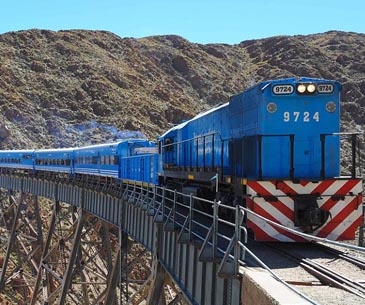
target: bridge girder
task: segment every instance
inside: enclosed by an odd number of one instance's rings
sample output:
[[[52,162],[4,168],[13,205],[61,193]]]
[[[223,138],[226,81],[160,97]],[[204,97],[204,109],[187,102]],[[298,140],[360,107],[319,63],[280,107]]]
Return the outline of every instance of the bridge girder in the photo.
[[[157,268],[152,268],[152,255],[146,248],[130,239],[126,233],[115,226],[78,208],[62,203],[57,200],[52,201],[22,192],[9,191],[1,191],[0,204],[0,224],[2,236],[6,233],[6,238],[2,238],[0,257],[2,271],[0,275],[1,294],[12,303],[37,305],[58,304],[129,304],[133,305],[146,304],[186,304],[182,294],[175,286],[171,278],[155,260]],[[154,303],[157,297],[158,302]]]
[[[199,239],[194,231],[196,227],[195,210],[196,200],[191,196],[189,202],[181,200],[174,191],[156,186],[131,184],[118,184],[110,189],[102,190],[93,180],[89,180],[86,188],[84,181],[71,180],[67,178],[41,177],[29,177],[9,175],[0,175],[0,186],[7,189],[27,192],[52,199],[53,208],[58,204],[62,207],[58,213],[55,207],[52,213],[56,228],[49,230],[52,222],[42,216],[43,239],[42,255],[50,235],[50,245],[48,251],[39,260],[40,270],[28,286],[32,288],[31,295],[35,295],[35,304],[50,302],[77,304],[100,304],[107,301],[111,304],[141,304],[151,299],[161,304],[197,304],[234,305],[239,303],[240,281],[237,271],[237,261],[240,257],[238,245],[240,235],[235,233],[223,259],[217,250],[218,227],[215,221],[207,223],[204,228],[207,232],[199,232]],[[133,254],[136,259],[144,250],[133,250],[130,244],[131,239],[138,241],[144,247],[153,251],[154,270],[158,269],[163,273],[151,272],[151,264],[146,267],[145,277],[134,277]],[[47,259],[62,254],[62,258],[47,264]],[[11,212],[17,214],[16,204],[12,204]],[[116,289],[105,290],[110,285],[117,283]],[[181,212],[182,208],[188,211],[185,220]],[[236,217],[236,227],[240,226],[240,218]],[[232,261],[228,256],[233,253],[236,259]],[[218,221],[218,213],[214,213],[213,218]],[[214,200],[214,211],[219,207]],[[114,249],[109,253],[105,253],[105,249]],[[96,233],[97,239],[89,237]],[[16,232],[10,228],[7,232]],[[169,285],[169,280],[176,284]],[[67,207],[61,202],[67,202]],[[155,268],[159,263],[161,268]],[[64,264],[59,263],[63,258]],[[94,248],[88,247],[92,243]],[[112,247],[116,243],[119,247]],[[8,252],[6,248],[4,258]],[[78,223],[82,219],[83,224]]]

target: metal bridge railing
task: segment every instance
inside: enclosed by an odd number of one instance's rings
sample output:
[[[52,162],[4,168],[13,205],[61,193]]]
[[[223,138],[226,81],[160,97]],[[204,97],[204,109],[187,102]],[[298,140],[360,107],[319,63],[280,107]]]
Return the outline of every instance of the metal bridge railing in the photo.
[[[245,265],[244,261],[246,252],[250,253],[245,244],[247,241],[247,230],[243,224],[244,216],[250,214],[263,220],[268,224],[276,227],[311,241],[327,243],[360,251],[365,251],[365,248],[317,237],[291,229],[265,218],[242,206],[229,206],[215,200],[209,200],[186,194],[163,187],[156,186],[152,188],[148,187],[139,186],[135,184],[126,184],[124,190],[123,199],[140,206],[144,205],[149,214],[154,216],[154,220],[158,222],[164,223],[164,230],[179,230],[178,242],[192,242],[201,244],[199,255],[200,260],[220,262],[218,273],[222,276],[239,276],[239,267]]]
[[[218,273],[223,277],[228,276],[239,276],[239,266],[243,264],[245,249],[242,244],[247,242],[247,230],[243,225],[243,221],[245,213],[243,209],[239,206],[234,207],[222,204],[220,202],[208,200],[179,192],[163,187],[156,186],[152,188],[141,185],[126,183],[122,198],[132,204],[145,208],[148,214],[153,216],[155,221],[163,223],[165,230],[179,230],[178,241],[184,243],[188,243],[193,242],[201,245],[199,256],[199,260],[212,261],[219,263]]]

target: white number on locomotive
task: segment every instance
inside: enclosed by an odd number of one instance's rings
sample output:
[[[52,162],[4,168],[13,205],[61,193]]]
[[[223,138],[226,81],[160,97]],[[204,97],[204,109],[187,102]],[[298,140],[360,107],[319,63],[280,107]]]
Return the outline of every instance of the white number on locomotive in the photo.
[[[273,93],[278,95],[289,94],[293,93],[294,89],[294,86],[290,85],[274,85],[272,91],[273,89]]]
[[[307,123],[313,121],[318,122],[320,121],[319,112],[314,112],[316,113],[312,114],[309,112],[299,112],[293,111],[295,112],[284,112],[283,114],[283,118],[284,122],[303,122]]]
[[[332,93],[334,89],[334,88],[333,84],[319,84],[317,89],[319,93]]]

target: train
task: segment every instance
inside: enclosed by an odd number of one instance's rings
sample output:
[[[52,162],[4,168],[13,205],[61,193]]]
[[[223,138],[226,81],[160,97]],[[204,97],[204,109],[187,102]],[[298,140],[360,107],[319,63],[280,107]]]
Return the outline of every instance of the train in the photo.
[[[340,94],[342,87],[339,81],[302,77],[263,81],[232,97],[227,101],[173,127],[158,137],[156,142],[145,139],[127,139],[112,143],[73,148],[30,150],[0,151],[0,169],[26,170],[34,173],[55,172],[73,176],[91,175],[166,187],[212,200],[216,199],[227,205],[241,205],[253,212],[246,215],[245,225],[257,241],[302,242],[306,239],[274,225],[278,223],[295,231],[333,240],[347,240],[355,238],[355,233],[362,221],[362,198],[363,188],[362,179],[356,175],[356,134],[340,133]],[[350,138],[352,161],[351,174],[341,175],[341,140],[344,136]],[[268,223],[259,216],[269,219],[274,223]]]
[[[101,144],[74,148],[28,150],[0,151],[0,168],[4,170],[11,169],[17,169],[26,170],[33,174],[56,173],[62,173],[74,177],[78,175],[88,175],[123,180],[137,181],[142,183],[157,185],[158,157],[156,143],[143,138],[139,139],[131,138],[112,143]]]

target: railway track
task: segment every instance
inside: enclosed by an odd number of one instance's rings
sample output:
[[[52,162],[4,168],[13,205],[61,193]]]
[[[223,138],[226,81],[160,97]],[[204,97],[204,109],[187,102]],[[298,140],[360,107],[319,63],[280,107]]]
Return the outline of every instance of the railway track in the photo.
[[[352,255],[349,254],[340,250],[333,248],[317,243],[316,243],[312,245],[314,245],[320,249],[328,253],[332,254],[341,259],[343,259],[355,265],[364,270],[365,270],[365,257],[363,258],[362,258]]]
[[[319,263],[312,259],[306,258],[299,254],[295,254],[288,251],[277,245],[272,245],[268,244],[267,246],[271,248],[292,260],[297,263],[309,273],[314,276],[323,284],[332,286],[346,291],[365,299],[365,285],[342,274],[328,267],[323,264]],[[338,250],[323,246],[319,247],[318,244],[316,247],[321,249],[323,251],[334,254],[337,258],[341,258],[358,266],[360,264],[363,268],[365,265],[365,261],[359,259],[348,255]]]
[[[341,305],[358,305],[365,303],[365,258],[362,254],[358,256],[330,247],[315,243],[292,244],[284,243],[258,243],[250,242],[249,248],[276,274],[288,284],[294,287],[302,293],[319,304],[328,305],[332,304]],[[247,264],[252,266],[252,262],[248,259]]]

